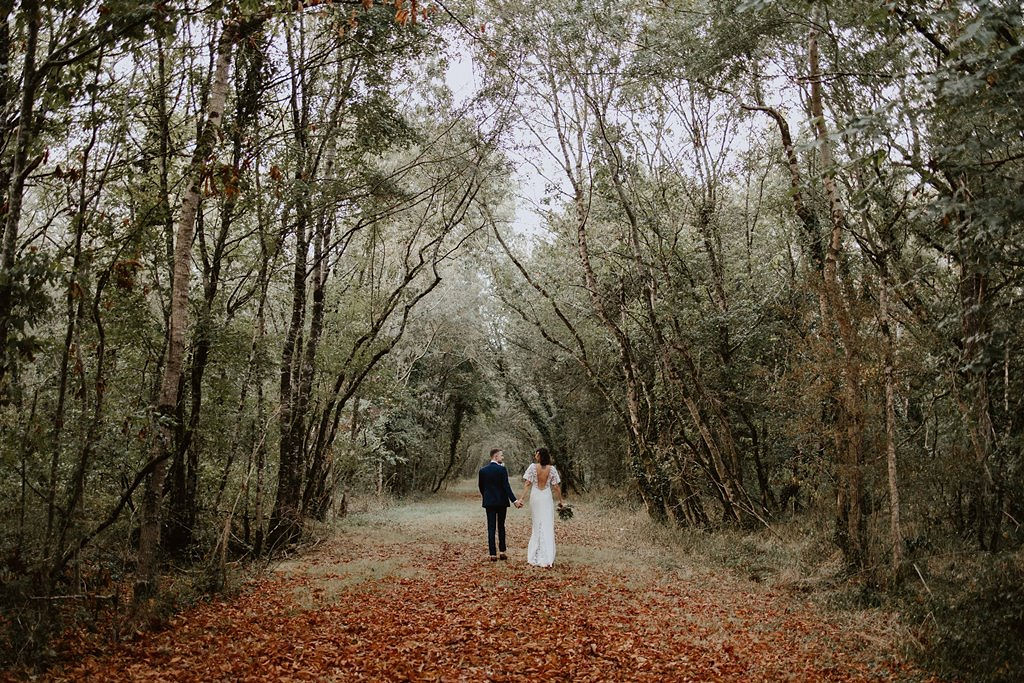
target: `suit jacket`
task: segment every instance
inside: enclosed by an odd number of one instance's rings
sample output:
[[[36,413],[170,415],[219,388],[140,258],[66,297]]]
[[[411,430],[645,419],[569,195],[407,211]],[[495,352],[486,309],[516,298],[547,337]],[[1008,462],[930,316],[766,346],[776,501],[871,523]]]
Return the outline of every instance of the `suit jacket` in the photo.
[[[507,507],[517,499],[511,487],[507,471],[504,466],[492,461],[487,465],[480,469],[478,477],[479,489],[483,499],[482,507]]]

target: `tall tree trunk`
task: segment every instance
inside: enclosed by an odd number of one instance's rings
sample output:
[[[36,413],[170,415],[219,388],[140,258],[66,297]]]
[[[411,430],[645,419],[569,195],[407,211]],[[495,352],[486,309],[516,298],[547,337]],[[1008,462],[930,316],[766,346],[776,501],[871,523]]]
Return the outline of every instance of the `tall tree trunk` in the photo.
[[[91,154],[97,142],[98,128],[93,127],[88,144],[83,151],[78,192],[78,205],[72,223],[74,227],[74,242],[71,268],[68,274],[68,287],[65,300],[66,322],[58,379],[58,393],[53,422],[53,430],[51,438],[52,449],[48,487],[48,504],[45,549],[45,554],[49,555],[49,544],[53,528],[58,478],[61,456],[69,373],[69,362],[77,331],[79,320],[84,316],[85,296],[85,285],[80,281],[83,264],[83,245],[89,201],[87,187]],[[98,87],[93,92],[90,103],[90,113],[95,114]]]
[[[256,416],[249,431],[252,440],[249,445],[246,472],[250,472],[254,465],[256,470],[255,497],[252,517],[249,512],[250,475],[245,478],[245,509],[243,520],[245,531],[245,541],[252,544],[256,555],[260,555],[263,536],[262,501],[266,446],[266,429],[263,387],[264,379],[264,363],[266,328],[265,320],[272,256],[268,252],[266,235],[260,217],[260,229],[259,233],[261,258],[258,279],[259,295],[255,322],[246,373],[241,387],[238,405],[236,409],[237,423],[242,424],[249,390],[254,384],[256,389]],[[223,469],[215,500],[214,509],[218,509],[228,482],[231,467],[242,439],[242,434],[240,430],[232,436],[228,457]],[[250,536],[252,521],[254,517],[257,529],[254,541]]]
[[[829,312],[836,323],[843,348],[842,411],[843,438],[839,439],[839,490],[837,500],[837,510],[841,524],[840,537],[848,563],[854,567],[861,568],[867,560],[867,545],[863,504],[863,441],[864,423],[863,408],[860,394],[861,374],[858,333],[853,320],[852,303],[844,300],[839,275],[839,262],[842,254],[845,219],[835,182],[835,163],[824,114],[822,76],[819,57],[817,28],[809,36],[810,83],[811,87],[810,109],[821,161],[824,188],[829,205],[831,231],[824,263],[824,290]],[[828,325],[826,317],[822,326]]]
[[[264,374],[262,352],[256,356],[254,381],[256,385],[256,414],[252,438],[256,441],[256,485],[254,495],[254,503],[253,516],[256,527],[253,543],[253,553],[258,556],[263,553],[264,537],[263,519],[264,515],[265,478],[267,446],[265,432],[268,428],[266,414],[264,388]],[[260,305],[257,312],[256,335],[260,348],[264,348],[266,332],[265,304],[269,279],[266,272],[261,272],[261,278],[263,282],[262,287]],[[260,243],[263,257],[264,269],[268,269],[265,241]]]
[[[106,345],[105,330],[100,310],[104,290],[117,263],[119,256],[115,255],[106,271],[97,279],[96,288],[92,298],[91,311],[97,338],[94,354],[95,358],[95,373],[93,383],[94,391],[92,413],[84,438],[80,454],[67,486],[68,492],[63,506],[64,515],[55,546],[56,551],[49,573],[47,591],[51,591],[59,573],[67,562],[70,556],[66,548],[66,540],[73,521],[72,513],[81,502],[86,488],[86,477],[98,440],[99,431],[102,423],[106,377],[105,373]]]
[[[303,460],[308,462],[305,480],[306,488],[302,496],[303,515],[314,499],[320,499],[324,492],[322,488],[327,476],[327,458],[330,451],[316,448],[316,443],[310,443],[315,419],[305,419],[311,398],[316,366],[316,358],[324,324],[326,289],[329,273],[329,253],[332,230],[332,222],[325,209],[320,212],[317,220],[314,247],[314,265],[312,270],[313,284],[310,328],[302,361],[297,392],[296,409],[300,417],[296,421],[300,429]],[[325,171],[329,173],[333,165],[333,159],[329,159]],[[317,509],[325,510],[324,501],[317,502]]]
[[[144,598],[153,593],[156,587],[160,533],[161,495],[166,474],[166,460],[174,455],[174,432],[173,417],[176,411],[188,323],[188,296],[192,244],[203,183],[207,170],[207,162],[213,153],[226,102],[230,67],[235,42],[239,37],[235,24],[226,24],[218,43],[210,96],[207,102],[206,120],[196,145],[186,176],[189,181],[177,219],[173,276],[167,350],[154,415],[154,439],[151,453],[157,462],[147,480],[141,508],[141,527],[136,585],[136,598]]]
[[[7,111],[15,91],[13,81],[11,77],[12,71],[11,66],[12,60],[11,49],[12,45],[11,20],[14,13],[14,0],[0,0],[0,111]],[[6,198],[10,181],[10,170],[6,164],[0,163],[0,205],[7,205]],[[9,139],[13,132],[11,121],[0,122],[0,135],[4,139]],[[0,226],[6,226],[6,213],[0,209]],[[5,228],[0,227],[0,233]]]
[[[466,405],[460,400],[456,399],[453,409],[453,415],[450,427],[449,439],[448,458],[445,469],[432,485],[431,490],[432,493],[437,493],[446,480],[456,464],[457,460],[457,453],[458,445],[462,435],[464,419],[466,416]]]
[[[307,267],[310,242],[309,227],[312,212],[308,186],[316,170],[309,148],[308,127],[309,95],[306,91],[306,76],[302,62],[305,56],[305,31],[301,15],[298,19],[298,44],[296,45],[291,22],[286,20],[284,26],[289,66],[290,91],[289,104],[293,137],[297,156],[293,189],[295,212],[295,259],[292,283],[292,309],[281,357],[280,371],[279,452],[278,483],[274,506],[270,521],[268,539],[272,550],[296,541],[302,531],[302,482],[304,471],[302,445],[305,420],[299,398],[303,363],[303,342],[307,305]]]
[[[18,112],[18,121],[10,170],[4,169],[7,183],[6,201],[0,215],[3,219],[3,237],[0,246],[0,277],[7,281],[0,284],[0,400],[7,392],[8,374],[13,372],[16,359],[7,357],[7,353],[18,353],[9,349],[10,317],[15,301],[15,290],[19,277],[16,272],[16,253],[26,180],[35,163],[29,162],[29,154],[34,134],[35,102],[39,81],[36,65],[36,55],[40,25],[40,4],[38,0],[23,0],[22,13],[26,29],[21,96]],[[8,73],[0,74],[6,83]]]
[[[995,500],[995,477],[992,470],[992,455],[994,444],[994,427],[991,415],[990,364],[986,356],[986,347],[991,341],[991,324],[989,312],[989,277],[967,234],[967,225],[959,227],[961,256],[959,287],[961,335],[963,342],[960,376],[963,396],[958,398],[961,413],[965,419],[975,461],[975,491],[972,503],[975,515],[975,531],[979,548],[991,550],[996,538],[992,531],[998,523],[999,512]],[[965,223],[969,220],[962,216],[961,221]]]
[[[245,136],[255,111],[253,106],[260,83],[261,53],[257,48],[255,65],[246,69],[236,68],[236,104],[230,128],[232,145],[231,176],[220,178],[222,199],[219,226],[209,256],[200,219],[198,239],[202,255],[204,290],[203,302],[197,323],[190,378],[191,405],[187,422],[184,426],[172,466],[170,501],[165,547],[174,554],[181,555],[192,545],[197,511],[199,445],[195,438],[202,412],[204,374],[208,366],[214,331],[214,305],[219,293],[227,240],[235,220],[240,195],[238,185],[242,169]],[[235,449],[229,448],[229,464]]]
[[[885,403],[885,423],[887,466],[890,514],[890,542],[892,546],[892,570],[895,577],[899,577],[904,559],[904,542],[901,524],[900,505],[900,493],[898,479],[896,442],[895,391],[895,352],[892,327],[893,320],[889,308],[890,287],[888,270],[883,263],[879,292],[880,324],[883,337],[884,353]]]
[[[301,533],[301,431],[297,429],[296,398],[293,382],[297,355],[301,356],[301,349],[298,345],[306,307],[306,271],[307,251],[305,210],[300,207],[295,227],[296,241],[292,291],[292,312],[282,351],[280,366],[280,407],[278,420],[280,428],[278,483],[274,506],[270,521],[269,538],[271,549],[294,542]]]

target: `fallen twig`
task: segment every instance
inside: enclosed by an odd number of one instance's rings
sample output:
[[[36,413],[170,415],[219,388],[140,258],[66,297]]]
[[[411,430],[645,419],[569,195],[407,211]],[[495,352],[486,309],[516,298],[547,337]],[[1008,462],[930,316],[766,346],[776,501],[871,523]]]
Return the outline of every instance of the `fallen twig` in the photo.
[[[71,600],[103,600],[116,601],[117,597],[117,593],[112,593],[108,595],[84,594],[61,595],[51,596],[29,596],[30,600],[52,601]]]
[[[931,596],[932,592],[926,582],[924,578],[922,573],[918,567],[916,563],[911,563],[929,595]]]

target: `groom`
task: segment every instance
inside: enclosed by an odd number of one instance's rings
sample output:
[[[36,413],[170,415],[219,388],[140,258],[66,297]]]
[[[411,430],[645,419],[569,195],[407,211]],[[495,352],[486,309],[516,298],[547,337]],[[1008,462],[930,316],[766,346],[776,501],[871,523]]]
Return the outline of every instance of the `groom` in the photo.
[[[507,471],[503,463],[503,450],[495,448],[490,451],[490,463],[479,470],[478,479],[479,489],[483,499],[482,506],[487,510],[489,561],[496,561],[499,557],[495,552],[500,549],[500,559],[507,560],[506,549],[506,532],[505,525],[506,515],[510,502],[520,509],[523,504],[516,497],[511,488]],[[498,534],[498,547],[496,550],[495,537],[496,529]]]

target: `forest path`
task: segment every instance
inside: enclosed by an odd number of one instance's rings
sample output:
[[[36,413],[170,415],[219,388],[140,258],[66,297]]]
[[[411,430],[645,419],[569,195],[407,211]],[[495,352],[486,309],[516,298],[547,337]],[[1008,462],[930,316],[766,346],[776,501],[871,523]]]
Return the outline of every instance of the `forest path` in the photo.
[[[58,679],[129,680],[262,680],[497,681],[918,680],[924,676],[900,661],[886,631],[859,620],[822,612],[791,591],[776,589],[709,567],[655,542],[639,517],[589,503],[575,503],[575,518],[556,522],[558,557],[553,569],[531,568],[524,560],[529,531],[529,509],[509,510],[509,562],[486,562],[486,520],[471,484],[463,483],[451,492],[428,501],[350,515],[340,524],[338,535],[314,553],[282,565],[232,598],[202,604],[174,618],[168,628],[115,650],[88,656],[51,675]]]

